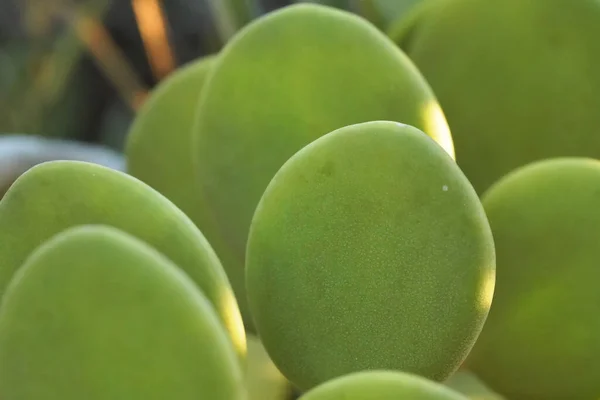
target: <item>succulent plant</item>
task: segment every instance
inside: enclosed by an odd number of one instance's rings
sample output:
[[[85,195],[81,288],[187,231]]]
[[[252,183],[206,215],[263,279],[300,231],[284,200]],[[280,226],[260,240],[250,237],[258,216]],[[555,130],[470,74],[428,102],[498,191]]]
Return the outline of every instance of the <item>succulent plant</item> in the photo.
[[[203,291],[211,302],[230,335],[236,349],[242,358],[245,353],[245,337],[237,303],[226,276],[219,261],[210,245],[185,214],[159,193],[140,181],[124,173],[91,163],[75,161],[52,161],[35,166],[20,176],[10,188],[0,203],[0,293],[4,293],[11,279],[30,253],[40,244],[66,229],[80,225],[101,224],[112,226],[133,235],[150,244],[184,270]]]
[[[313,0],[181,0],[174,2],[20,2],[0,0],[0,130],[22,132],[0,135],[0,361],[0,397],[12,400],[212,399],[217,400],[598,400],[600,360],[596,252],[600,221],[596,214],[600,184],[598,153],[600,75],[597,70],[600,5],[596,0]],[[102,81],[86,87],[100,70],[114,86],[111,92]],[[4,46],[7,28],[19,30],[19,41]],[[21,7],[32,26],[12,24]],[[26,37],[38,37],[36,52],[21,45]],[[43,26],[62,32],[58,42],[44,34]]]
[[[224,265],[236,293],[247,329],[253,332],[253,322],[247,307],[244,280],[244,255],[247,232],[254,208],[273,173],[299,148],[331,130],[353,123],[381,119],[395,120],[416,125],[433,137],[453,156],[452,139],[441,110],[427,84],[402,53],[385,36],[369,23],[347,12],[316,5],[302,4],[277,11],[251,24],[236,34],[220,54],[193,62],[159,85],[132,125],[127,148],[128,172],[148,183],[166,195],[190,215],[214,247]],[[373,70],[374,79],[360,79],[366,69]],[[309,22],[315,30],[308,36],[303,27]],[[339,96],[351,86],[353,95]],[[232,159],[245,167],[233,169]],[[263,149],[260,155],[247,149]],[[187,98],[185,109],[179,104]],[[261,101],[248,101],[254,97]]]
[[[198,226],[203,228],[211,224],[212,218],[201,190],[192,150],[194,140],[193,131],[194,119],[200,96],[207,75],[215,61],[215,57],[211,56],[194,61],[177,71],[155,88],[150,97],[136,116],[128,136],[125,150],[127,157],[127,172],[149,185],[167,197],[179,208]],[[230,260],[227,248],[217,235],[208,236],[214,231],[202,229],[213,248],[218,252],[220,260],[226,268],[237,267],[236,260]],[[237,270],[226,269],[235,292],[243,293],[243,275]],[[241,311],[248,316],[245,301],[238,301]]]
[[[584,158],[555,158],[531,163],[512,172],[495,184],[484,194],[483,203],[492,228],[498,255],[498,287],[488,321],[467,362],[468,366],[493,388],[511,400],[542,399],[596,399],[600,391],[600,358],[600,344],[597,339],[600,335],[600,321],[598,314],[600,295],[597,285],[600,275],[597,265],[597,258],[600,254],[596,239],[600,233],[600,216],[595,210],[600,197],[600,160]]]
[[[199,190],[192,149],[193,139],[192,129],[200,96],[208,73],[215,61],[214,57],[199,59],[181,68],[155,88],[149,99],[137,114],[128,134],[126,150],[127,158],[127,172],[151,186],[166,196],[191,218],[199,227],[207,224],[206,207],[201,203],[203,198]],[[181,185],[182,181],[190,185]]]
[[[17,273],[3,296],[0,318],[0,390],[6,398],[28,400],[88,399],[92,400],[169,398],[176,393],[178,399],[208,398],[218,400],[244,399],[243,372],[234,348],[212,305],[192,281],[172,262],[142,241],[114,228],[99,226],[86,226],[67,229],[35,249]]]
[[[600,35],[600,3],[596,0],[535,0],[529,1],[513,0],[499,1],[471,0],[433,0],[423,2],[409,18],[403,19],[392,29],[391,34],[417,66],[433,89],[448,119],[455,143],[458,162],[480,195],[497,180],[514,169],[540,159],[564,156],[600,157],[599,143],[600,121],[600,74],[591,66],[600,63],[600,49],[597,39]]]
[[[415,128],[392,122],[370,122],[341,128],[312,142],[289,159],[273,178],[256,209],[249,234],[246,271],[249,304],[259,335],[276,365],[299,388],[306,390],[339,376],[368,369],[393,369],[415,373],[441,382],[456,371],[469,352],[481,329],[488,313],[494,288],[494,246],[488,222],[474,190],[450,156],[428,136]]]
[[[233,282],[243,273],[244,255],[248,230],[254,209],[273,174],[295,151],[330,131],[350,124],[378,120],[392,120],[414,125],[433,137],[453,155],[450,132],[433,94],[418,72],[402,53],[380,32],[364,20],[349,13],[322,6],[301,4],[274,12],[240,31],[221,52],[202,93],[194,132],[197,170],[206,207],[214,222],[200,227],[206,235],[226,244],[227,257],[237,261],[237,265],[227,267]],[[246,297],[241,288],[237,293],[240,300]],[[364,75],[367,70],[371,79]]]

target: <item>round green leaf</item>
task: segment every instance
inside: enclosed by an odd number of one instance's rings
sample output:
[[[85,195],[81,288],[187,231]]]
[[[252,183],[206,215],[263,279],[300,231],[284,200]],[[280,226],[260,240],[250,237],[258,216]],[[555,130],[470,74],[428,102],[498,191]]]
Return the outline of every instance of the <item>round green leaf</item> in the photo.
[[[371,371],[350,374],[327,382],[314,389],[302,396],[299,400],[362,400],[366,399],[379,400],[396,400],[400,399],[421,400],[466,400],[468,399],[442,385],[412,374],[387,371]]]
[[[235,258],[226,246],[214,227],[214,222],[200,189],[198,174],[193,163],[193,126],[200,96],[208,74],[215,62],[216,56],[209,56],[190,63],[176,71],[169,77],[155,88],[151,96],[137,114],[129,132],[126,145],[127,165],[127,172],[154,188],[169,199],[189,217],[202,231],[218,255],[228,275],[239,305],[246,327],[252,330],[252,325],[247,306],[242,269],[242,260]]]
[[[440,101],[452,130],[459,165],[480,195],[496,181],[514,169],[534,161],[550,157],[573,156],[600,157],[600,77],[597,66],[600,62],[600,2],[596,0],[515,0],[497,1],[475,0],[431,0],[424,3],[418,14],[406,21],[406,26],[395,27],[395,37],[429,82]]]
[[[35,400],[178,399],[242,400],[244,394],[243,373],[231,343],[211,304],[186,275],[162,255],[138,239],[115,229],[101,226],[87,226],[68,229],[52,238],[36,250],[15,275],[5,294],[0,312],[0,391],[6,399]]]
[[[600,279],[598,238],[600,234],[600,161],[584,158],[557,158],[535,162],[514,171],[495,184],[483,197],[483,203],[489,219],[496,245],[498,261],[497,288],[488,320],[468,361],[468,366],[493,388],[511,400],[550,399],[567,399],[596,400],[600,392],[600,320],[599,316],[600,294],[598,283]]]
[[[240,355],[245,353],[245,336],[238,307],[230,285],[217,257],[209,244],[201,233],[181,211],[163,196],[142,182],[124,173],[91,163],[75,161],[53,161],[40,164],[28,170],[17,179],[0,202],[0,293],[3,293],[10,279],[26,258],[38,245],[61,231],[78,225],[99,224],[113,226],[137,237],[154,247],[183,269],[211,301],[230,334]]]
[[[236,259],[243,260],[251,217],[261,196],[272,177],[288,158],[307,144],[328,132],[350,124],[379,120],[397,121],[416,126],[436,139],[449,153],[453,154],[452,140],[443,114],[428,85],[405,55],[382,33],[364,19],[347,12],[313,4],[301,4],[287,7],[271,13],[249,25],[238,33],[221,52],[202,94],[197,127],[197,165],[207,205],[217,224],[218,233],[212,234],[213,226],[201,227],[208,237],[221,236]],[[239,262],[238,274],[243,275],[243,262]]]
[[[342,128],[318,139],[294,155],[275,176],[261,200],[253,219],[248,242],[246,273],[250,309],[265,347],[284,375],[300,388],[305,390],[337,376],[365,369],[393,369],[416,373],[435,380],[444,380],[459,367],[476,339],[488,312],[494,285],[495,261],[493,241],[483,209],[474,190],[449,155],[424,133],[412,127],[392,122],[371,122]]]
[[[206,77],[215,61],[214,56],[197,60],[177,70],[157,86],[137,114],[128,134],[126,150],[127,162],[127,172],[149,185],[168,198],[200,226],[207,223],[206,208],[202,203],[202,197],[198,190],[197,177],[192,158],[192,131],[200,94],[206,81]]]

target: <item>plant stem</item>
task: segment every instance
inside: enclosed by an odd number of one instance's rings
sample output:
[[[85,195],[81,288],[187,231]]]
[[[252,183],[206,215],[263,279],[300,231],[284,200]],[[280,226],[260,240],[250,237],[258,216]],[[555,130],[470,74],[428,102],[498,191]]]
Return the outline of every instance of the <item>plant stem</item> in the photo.
[[[79,39],[83,42],[87,49],[93,56],[98,66],[113,85],[121,97],[129,106],[133,111],[137,110],[148,94],[148,90],[128,61],[124,53],[113,40],[110,35],[100,21],[82,14],[73,13],[70,19],[71,24],[73,25]]]
[[[168,23],[163,8],[162,2],[158,0],[132,0],[131,2],[138,27],[146,52],[151,67],[156,80],[160,81],[176,68],[175,58],[170,44],[167,32]]]

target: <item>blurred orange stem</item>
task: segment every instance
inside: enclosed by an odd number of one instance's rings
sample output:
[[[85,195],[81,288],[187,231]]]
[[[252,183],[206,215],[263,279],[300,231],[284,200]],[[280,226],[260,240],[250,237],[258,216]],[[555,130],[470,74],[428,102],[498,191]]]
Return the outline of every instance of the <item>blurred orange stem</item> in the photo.
[[[132,0],[132,6],[140,33],[144,44],[150,65],[157,80],[160,80],[169,74],[175,67],[175,62],[171,47],[168,39],[166,18],[159,0]]]

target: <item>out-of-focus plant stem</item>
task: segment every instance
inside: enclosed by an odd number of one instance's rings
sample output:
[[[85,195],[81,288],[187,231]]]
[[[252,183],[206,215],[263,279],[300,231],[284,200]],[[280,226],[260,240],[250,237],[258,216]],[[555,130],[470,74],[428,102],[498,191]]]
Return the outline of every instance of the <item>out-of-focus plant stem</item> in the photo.
[[[84,14],[75,12],[68,15],[68,20],[75,29],[78,38],[82,41],[89,52],[93,55],[94,59],[99,67],[111,82],[121,97],[134,111],[138,109],[141,104],[146,98],[148,91],[137,75],[120,48],[115,44],[110,35],[99,21]]]
[[[148,59],[154,75],[158,81],[165,77],[176,68],[176,62],[169,41],[167,31],[168,24],[160,0],[131,0],[132,6],[136,19],[141,38],[142,38]]]

